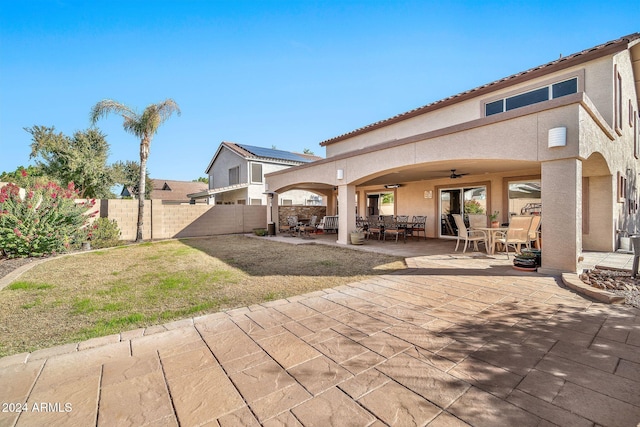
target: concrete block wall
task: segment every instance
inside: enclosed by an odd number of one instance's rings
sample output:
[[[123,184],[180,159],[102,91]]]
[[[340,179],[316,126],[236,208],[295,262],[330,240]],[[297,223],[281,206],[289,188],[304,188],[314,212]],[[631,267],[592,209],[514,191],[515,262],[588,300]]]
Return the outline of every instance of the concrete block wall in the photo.
[[[120,240],[135,240],[136,236],[138,209],[138,200],[123,199],[100,200],[100,216],[116,221],[121,232]],[[152,238],[151,227],[151,201],[146,199],[145,204],[143,222],[143,239],[147,240]]]
[[[145,201],[143,232],[143,239],[157,239],[206,236],[239,233],[249,233],[255,228],[265,228],[267,223],[266,206],[234,205],[185,205],[167,204],[159,200]],[[135,240],[137,220],[138,200],[99,200],[100,216],[116,220],[121,231],[121,240]]]

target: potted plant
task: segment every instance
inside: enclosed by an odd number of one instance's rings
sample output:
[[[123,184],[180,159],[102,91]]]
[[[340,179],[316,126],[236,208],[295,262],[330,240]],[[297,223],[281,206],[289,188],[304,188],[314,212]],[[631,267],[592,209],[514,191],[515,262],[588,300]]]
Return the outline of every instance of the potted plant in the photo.
[[[531,252],[527,252],[523,251],[522,253],[518,254],[514,257],[513,265],[515,269],[527,271],[536,271],[537,267],[537,254]]]
[[[267,234],[267,229],[263,228],[257,228],[253,229],[254,234],[258,236],[266,236]]]
[[[498,220],[499,211],[495,211],[491,214],[489,214],[491,225],[492,228],[498,228],[500,224]]]
[[[363,229],[361,228],[357,228],[357,229],[351,232],[350,235],[351,244],[356,245],[363,245],[364,241],[365,234]]]

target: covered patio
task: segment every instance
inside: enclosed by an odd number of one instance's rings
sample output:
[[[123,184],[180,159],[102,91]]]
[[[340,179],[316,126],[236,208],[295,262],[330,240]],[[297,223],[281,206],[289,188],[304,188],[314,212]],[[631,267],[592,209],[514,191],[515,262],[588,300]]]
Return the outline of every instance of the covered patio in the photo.
[[[348,245],[347,247],[354,250],[404,257],[409,268],[417,268],[420,263],[441,264],[447,268],[460,268],[461,273],[471,268],[479,272],[485,270],[487,274],[516,275],[534,277],[542,275],[540,273],[522,272],[513,269],[513,252],[508,259],[504,252],[497,252],[491,255],[487,254],[483,247],[475,253],[470,247],[464,254],[461,249],[455,252],[456,240],[429,238],[410,238],[404,243],[390,240],[382,241],[374,238],[365,240],[364,245]],[[584,269],[590,269],[596,266],[604,266],[612,268],[631,270],[633,262],[633,255],[629,253],[596,251],[584,251],[582,265]],[[288,234],[279,234],[275,236],[263,237],[258,237],[252,234],[248,236],[296,245],[313,244],[319,244],[340,247],[345,246],[337,241],[337,233],[325,233],[321,234],[312,234],[308,237],[294,237]]]
[[[540,130],[541,117],[548,119],[546,109],[536,104],[501,121],[488,117],[469,124],[397,139],[334,155],[325,159],[265,176],[273,196],[272,203],[277,213],[278,194],[296,188],[315,192],[327,197],[327,215],[339,215],[339,232],[336,241],[348,245],[349,233],[356,228],[356,216],[378,215],[426,215],[426,235],[431,238],[448,239],[454,237],[442,225],[443,218],[451,214],[467,212],[467,203],[476,203],[483,214],[497,213],[499,223],[507,224],[513,214],[535,213],[543,216],[541,231],[544,252],[547,256],[542,268],[546,273],[576,272],[584,268],[579,260],[584,251],[616,251],[615,229],[620,221],[612,214],[620,207],[614,203],[617,182],[611,164],[599,152],[584,152],[575,157],[573,151],[551,151],[547,157],[540,157],[540,150],[547,150],[547,124]],[[570,96],[555,104],[553,123],[575,120],[578,99]],[[375,204],[383,199],[394,200],[389,212],[383,211],[383,203]]]

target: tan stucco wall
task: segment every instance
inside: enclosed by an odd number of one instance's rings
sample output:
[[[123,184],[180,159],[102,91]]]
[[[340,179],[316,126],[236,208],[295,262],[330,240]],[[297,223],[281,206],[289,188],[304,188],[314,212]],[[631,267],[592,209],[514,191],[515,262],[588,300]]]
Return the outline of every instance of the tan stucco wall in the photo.
[[[589,219],[588,229],[586,233],[583,233],[583,248],[588,250],[601,251],[614,251],[616,243],[615,238],[615,228],[616,222],[613,215],[614,210],[615,180],[610,176],[592,176],[587,178],[589,195],[587,215]]]
[[[555,82],[574,77],[579,77],[579,92],[583,90],[609,123],[612,123],[612,86],[611,71],[613,60],[610,56],[572,67],[480,96],[393,124],[335,143],[326,146],[326,154],[328,158],[333,156],[410,136],[464,123],[484,116],[484,103],[494,100],[531,90]]]

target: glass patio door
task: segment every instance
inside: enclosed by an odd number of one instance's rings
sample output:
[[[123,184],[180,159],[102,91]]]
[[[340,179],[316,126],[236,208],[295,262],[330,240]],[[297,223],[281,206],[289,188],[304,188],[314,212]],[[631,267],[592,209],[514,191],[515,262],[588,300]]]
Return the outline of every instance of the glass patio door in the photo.
[[[453,215],[456,214],[466,214],[471,213],[482,214],[486,214],[486,186],[478,186],[474,187],[463,187],[440,189],[440,214],[441,220],[440,237],[452,237],[457,236],[457,229]]]

